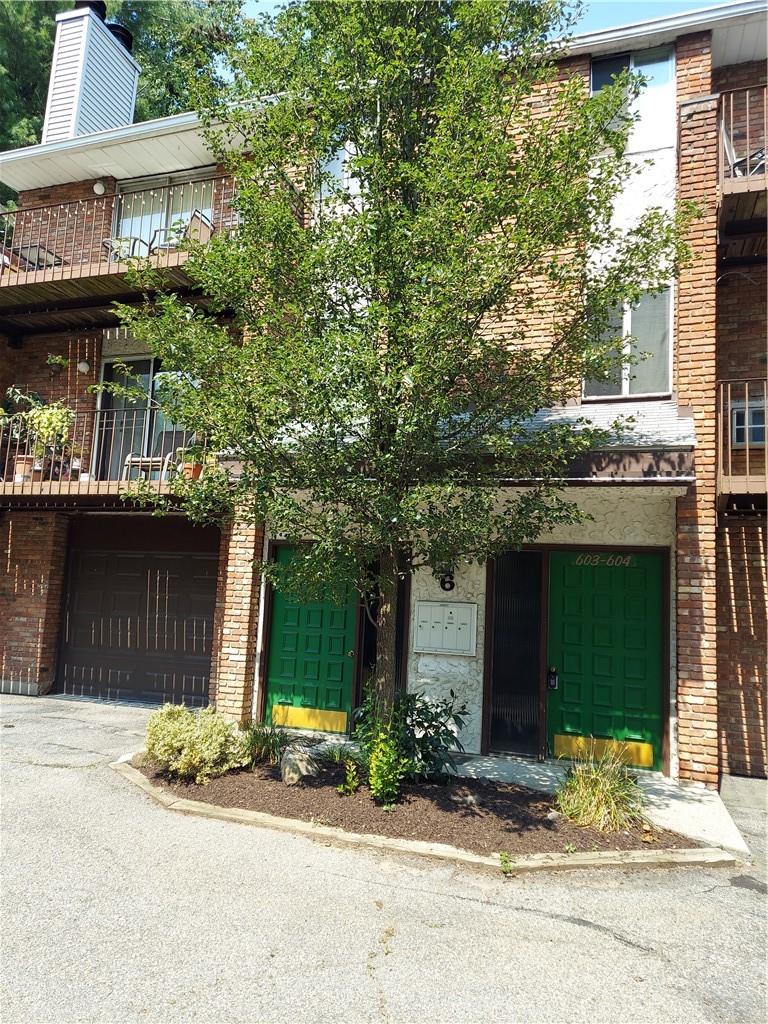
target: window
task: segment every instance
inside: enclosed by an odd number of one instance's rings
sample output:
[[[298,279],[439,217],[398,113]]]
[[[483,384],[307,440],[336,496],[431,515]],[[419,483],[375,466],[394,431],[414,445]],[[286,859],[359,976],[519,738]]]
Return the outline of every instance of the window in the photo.
[[[676,100],[673,51],[669,46],[664,46],[628,54],[617,55],[593,60],[591,66],[591,91],[594,95],[613,82],[614,78],[628,69],[643,76],[645,83],[632,108],[637,119],[630,133],[629,152],[645,152],[674,146],[676,135]]]
[[[607,333],[608,337],[623,336],[620,354],[626,361],[616,364],[608,378],[603,380],[584,380],[584,399],[670,393],[671,333],[671,289],[666,289],[658,294],[645,293],[634,307],[617,310]]]
[[[166,248],[178,245],[190,223],[212,225],[214,190],[214,178],[205,176],[191,181],[188,173],[166,177],[121,183],[115,213],[113,248],[119,256],[145,256]]]
[[[732,410],[732,433],[733,445],[742,447],[747,445],[752,446],[765,444],[766,434],[765,409],[763,405],[750,403],[747,407],[743,403],[734,403]]]

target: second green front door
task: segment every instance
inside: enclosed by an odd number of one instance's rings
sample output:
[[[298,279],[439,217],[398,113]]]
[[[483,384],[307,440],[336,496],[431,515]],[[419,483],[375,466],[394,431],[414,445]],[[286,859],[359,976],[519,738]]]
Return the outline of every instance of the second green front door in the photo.
[[[550,555],[548,667],[556,672],[557,688],[548,690],[547,733],[550,754],[568,756],[576,752],[581,738],[595,737],[599,753],[603,741],[619,741],[630,764],[662,769],[662,559],[660,554],[595,551],[555,551]]]
[[[345,733],[349,727],[353,701],[356,634],[357,630],[357,598],[353,591],[343,605],[322,601],[298,602],[275,589],[273,598],[267,669],[266,720],[277,725]],[[277,559],[285,564],[291,559],[292,549],[286,545],[277,549]]]

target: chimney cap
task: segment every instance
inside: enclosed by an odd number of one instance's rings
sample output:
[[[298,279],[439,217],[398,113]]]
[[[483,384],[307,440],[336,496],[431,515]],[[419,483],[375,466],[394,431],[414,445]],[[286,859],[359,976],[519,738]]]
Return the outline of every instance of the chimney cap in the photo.
[[[106,27],[110,32],[124,47],[130,53],[132,52],[133,42],[133,37],[131,32],[124,26],[115,22],[106,22]]]
[[[75,0],[74,9],[90,8],[97,17],[102,21],[106,20],[107,6],[105,0]]]

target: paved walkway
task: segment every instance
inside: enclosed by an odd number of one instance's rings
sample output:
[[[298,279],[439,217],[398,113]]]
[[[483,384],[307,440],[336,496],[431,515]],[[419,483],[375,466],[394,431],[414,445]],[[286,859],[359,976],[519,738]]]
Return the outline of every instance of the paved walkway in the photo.
[[[765,881],[752,867],[733,872],[706,869],[586,872],[511,879],[403,858],[325,846],[303,838],[166,812],[107,767],[116,756],[140,745],[147,713],[139,708],[13,697],[0,700],[2,758],[2,1024],[163,1024],[261,1022],[508,1022],[666,1022],[762,1022],[766,1015],[765,963],[766,913]]]

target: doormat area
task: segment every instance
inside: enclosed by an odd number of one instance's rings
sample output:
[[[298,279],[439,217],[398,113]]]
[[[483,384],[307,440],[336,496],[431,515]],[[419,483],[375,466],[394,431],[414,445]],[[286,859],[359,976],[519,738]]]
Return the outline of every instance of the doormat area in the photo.
[[[171,781],[140,754],[133,763],[149,780],[177,798],[200,801],[211,805],[257,811],[343,829],[352,832],[447,844],[478,854],[584,853],[615,850],[690,849],[698,844],[674,833],[654,828],[608,834],[575,826],[563,817],[549,818],[554,806],[549,796],[512,784],[462,778],[445,784],[432,783],[404,784],[401,801],[388,811],[375,804],[365,786],[352,796],[340,796],[334,788],[343,781],[343,770],[335,765],[324,766],[317,777],[291,788],[282,783],[278,767],[259,766],[253,771],[237,771],[214,779],[206,786]]]

